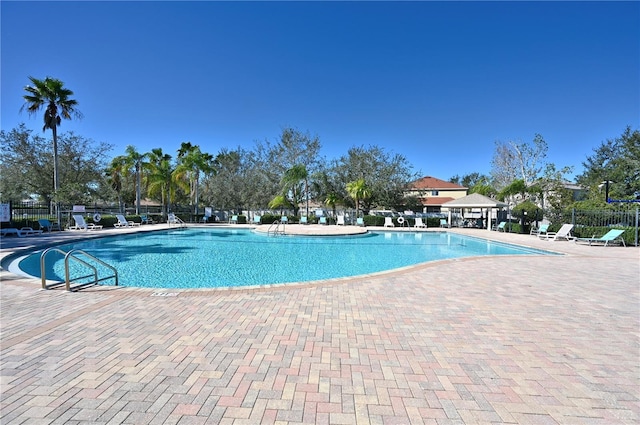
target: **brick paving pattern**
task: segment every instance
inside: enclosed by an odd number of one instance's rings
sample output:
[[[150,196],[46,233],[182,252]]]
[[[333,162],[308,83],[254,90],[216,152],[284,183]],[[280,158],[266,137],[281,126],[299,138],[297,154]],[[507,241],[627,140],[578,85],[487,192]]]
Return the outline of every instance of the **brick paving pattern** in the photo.
[[[39,290],[40,282],[1,271],[0,300],[0,391],[0,424],[518,424],[634,424],[640,421],[640,248],[578,246],[571,242],[538,241],[534,236],[474,232],[479,235],[567,253],[561,256],[508,256],[443,261],[377,275],[309,284],[240,290],[208,291],[167,290],[176,296],[154,296],[156,291],[128,288],[91,288],[77,293]]]

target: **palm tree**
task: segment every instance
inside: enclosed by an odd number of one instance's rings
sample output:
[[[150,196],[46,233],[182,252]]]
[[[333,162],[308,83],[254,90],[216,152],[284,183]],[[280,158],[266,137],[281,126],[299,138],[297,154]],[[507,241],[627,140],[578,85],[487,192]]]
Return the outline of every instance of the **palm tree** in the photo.
[[[171,201],[171,192],[173,187],[172,182],[174,169],[171,163],[171,155],[163,153],[161,148],[154,148],[150,153],[149,167],[150,171],[147,177],[150,193],[160,192],[162,207],[162,213],[164,218],[166,212],[168,212]]]
[[[141,191],[141,181],[143,168],[147,167],[148,163],[144,161],[147,158],[148,154],[140,154],[133,145],[129,145],[126,149],[126,153],[125,162],[127,166],[134,169],[135,176],[136,180],[136,215],[140,215]]]
[[[333,215],[334,217],[337,215],[336,210],[336,205],[340,203],[341,201],[340,197],[337,194],[333,193],[328,193],[326,197],[324,203],[332,208]]]
[[[301,164],[298,164],[287,170],[282,178],[283,189],[286,194],[290,194],[291,202],[293,206],[295,215],[297,215],[299,209],[298,205],[302,198],[303,194],[306,195],[306,215],[309,215],[308,179],[309,175],[305,166]],[[301,190],[299,186],[302,181],[305,184]]]
[[[43,106],[45,107],[43,131],[51,128],[53,137],[54,179],[54,190],[56,214],[59,225],[61,221],[60,211],[57,199],[58,192],[60,185],[58,174],[58,161],[57,128],[61,123],[61,119],[71,119],[72,115],[79,119],[82,118],[82,114],[76,109],[78,102],[70,97],[74,94],[71,90],[64,88],[64,82],[47,76],[43,81],[30,76],[29,79],[33,85],[28,85],[24,88],[27,93],[23,96],[25,103],[20,110],[21,112],[25,107],[30,115],[37,113]]]
[[[210,174],[215,171],[214,164],[214,157],[210,154],[201,152],[199,145],[193,145],[189,142],[182,142],[180,149],[178,151],[178,160],[179,164],[176,168],[176,176],[178,180],[184,182],[183,185],[189,191],[191,204],[195,206],[194,214],[198,215],[199,189],[200,173]]]
[[[123,214],[122,192],[123,182],[125,179],[127,174],[126,157],[124,156],[118,156],[113,158],[109,166],[106,171],[107,178],[112,187],[115,191],[117,195],[118,201],[118,210]]]
[[[348,194],[355,200],[356,212],[356,216],[358,216],[360,205],[360,200],[366,199],[371,196],[371,191],[367,186],[364,177],[355,181],[349,182],[346,187]]]

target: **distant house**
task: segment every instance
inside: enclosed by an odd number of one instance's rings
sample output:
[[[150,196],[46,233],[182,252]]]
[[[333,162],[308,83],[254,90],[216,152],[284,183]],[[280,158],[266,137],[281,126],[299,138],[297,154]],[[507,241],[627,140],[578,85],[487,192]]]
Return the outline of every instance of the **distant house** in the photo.
[[[407,196],[413,196],[418,198],[423,208],[423,213],[438,213],[442,212],[442,205],[447,202],[467,196],[468,188],[460,185],[429,176],[425,176],[413,182],[409,187],[405,194]]]

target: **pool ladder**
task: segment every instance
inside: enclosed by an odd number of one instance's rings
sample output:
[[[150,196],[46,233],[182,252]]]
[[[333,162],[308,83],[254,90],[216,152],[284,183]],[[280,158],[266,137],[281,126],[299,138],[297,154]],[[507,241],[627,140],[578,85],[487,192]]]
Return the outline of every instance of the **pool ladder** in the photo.
[[[267,235],[273,234],[274,236],[279,234],[284,236],[285,232],[285,223],[280,221],[281,220],[275,220],[270,226],[267,231]],[[282,225],[282,229],[280,229],[281,224]]]
[[[90,285],[96,285],[103,281],[111,279],[115,279],[115,286],[118,286],[118,274],[117,269],[101,260],[89,254],[82,250],[74,249],[66,252],[58,248],[52,247],[43,251],[40,258],[40,262],[42,289],[51,289],[64,283],[67,291],[75,291]],[[46,271],[45,262],[47,254],[52,251],[54,251],[64,255],[65,273],[65,282],[58,282],[47,285],[46,280]],[[75,261],[83,265],[92,270],[92,274],[71,278],[69,265],[71,261]],[[113,275],[109,275],[101,278],[98,275],[98,268],[78,256],[83,256],[107,268],[113,272]],[[74,281],[93,277],[92,281],[77,284],[72,287],[72,281]]]

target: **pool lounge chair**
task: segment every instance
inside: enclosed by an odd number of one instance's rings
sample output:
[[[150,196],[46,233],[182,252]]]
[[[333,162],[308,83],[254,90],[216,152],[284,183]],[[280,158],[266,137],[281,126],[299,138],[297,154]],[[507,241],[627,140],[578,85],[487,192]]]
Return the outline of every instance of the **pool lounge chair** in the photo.
[[[308,224],[308,220],[307,216],[301,216],[300,220],[300,224],[306,224],[304,225]]]
[[[327,222],[326,217],[322,216],[319,219],[319,224],[323,225],[327,225]]]
[[[175,225],[181,227],[186,227],[186,223],[181,219],[174,214],[176,213],[169,213],[168,216],[167,221],[169,225],[170,226]]]
[[[427,228],[427,226],[423,221],[421,217],[417,217],[415,220],[414,228]]]
[[[541,239],[558,241],[556,240],[567,240],[567,241],[575,239],[571,234],[571,231],[573,227],[573,224],[563,224],[560,229],[556,232],[548,232],[537,236]]]
[[[449,228],[449,225],[447,219],[440,219],[440,227],[443,228]]]
[[[259,215],[254,215],[253,220],[253,224],[260,225],[261,223],[261,216]]]
[[[75,225],[69,226],[68,230],[100,230],[104,227],[101,225],[96,225],[92,223],[88,223],[85,221],[83,216],[78,214],[73,214],[73,218],[75,222]]]
[[[395,227],[392,217],[385,217],[384,227]]]
[[[118,221],[114,223],[114,227],[119,228],[127,227],[140,226],[140,223],[136,223],[132,221],[128,221],[122,214],[116,214],[116,217]]]
[[[339,225],[345,225],[345,217],[342,215],[338,215],[337,218],[336,224]]]
[[[542,235],[547,233],[548,231],[549,224],[543,224],[538,228],[532,228],[530,232],[530,235],[538,235],[536,236]]]
[[[50,232],[55,229],[56,230],[61,231],[60,227],[58,223],[52,223],[50,220],[46,219],[39,219],[38,222],[41,231],[42,230],[48,232]]]
[[[141,224],[154,224],[154,223],[153,219],[149,216],[145,214],[146,215],[140,215],[141,219]]]
[[[365,227],[365,225],[363,217],[358,217],[356,221],[356,225],[361,227]]]
[[[575,243],[587,243],[591,246],[593,244],[603,244],[603,246],[609,246],[609,243],[622,243],[622,245],[626,247],[625,242],[621,235],[623,234],[625,230],[619,229],[611,229],[604,235],[598,238],[594,236],[590,238],[576,238]]]
[[[229,221],[230,224],[238,224],[238,216],[236,215],[232,215]]]
[[[493,226],[495,227],[491,230],[506,232],[505,231],[506,222],[502,221],[504,222],[500,222],[497,226]]]

